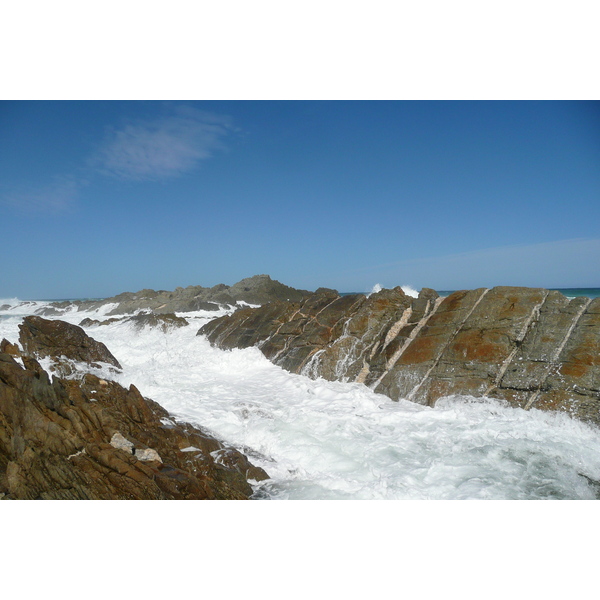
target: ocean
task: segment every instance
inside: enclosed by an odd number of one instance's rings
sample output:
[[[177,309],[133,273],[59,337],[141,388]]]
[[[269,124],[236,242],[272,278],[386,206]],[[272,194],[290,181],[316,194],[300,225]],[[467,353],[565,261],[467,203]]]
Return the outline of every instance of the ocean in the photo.
[[[257,348],[223,351],[214,348],[195,332],[206,322],[228,311],[177,313],[190,321],[190,326],[164,333],[157,329],[136,330],[131,324],[116,322],[105,326],[84,328],[88,334],[105,344],[124,367],[118,376],[101,369],[88,368],[93,373],[127,386],[132,383],[147,397],[154,399],[180,420],[198,424],[227,443],[243,451],[272,477],[268,481],[254,484],[254,498],[274,500],[301,499],[369,500],[374,499],[496,499],[595,499],[599,493],[594,481],[600,481],[600,429],[570,418],[568,414],[511,408],[496,400],[457,396],[443,398],[432,409],[403,400],[396,403],[358,383],[331,382],[289,373],[270,363]],[[18,323],[47,301],[24,302],[0,299],[0,338],[18,342]],[[94,312],[66,311],[60,318],[76,325],[85,317],[102,318],[109,308]],[[582,290],[560,290],[567,295],[579,295]],[[588,293],[600,294],[596,287]]]

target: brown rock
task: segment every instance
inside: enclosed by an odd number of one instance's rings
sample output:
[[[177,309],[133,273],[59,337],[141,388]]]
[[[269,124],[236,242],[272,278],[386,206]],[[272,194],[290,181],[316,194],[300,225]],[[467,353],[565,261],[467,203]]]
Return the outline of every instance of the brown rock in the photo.
[[[200,330],[214,344],[223,348],[257,345],[271,361],[290,371],[335,380],[360,381],[395,400],[403,398],[432,406],[440,397],[456,394],[493,397],[506,400],[514,406],[567,411],[580,418],[600,424],[600,299],[576,298],[570,301],[559,293],[537,288],[497,287],[458,291],[441,300],[433,290],[423,289],[417,299],[409,298],[398,288],[369,296],[338,296],[330,293],[314,294],[298,303],[281,303],[240,311],[207,324]]]
[[[0,352],[8,354],[12,356],[21,357],[21,353],[17,345],[9,342],[4,338],[0,343]]]
[[[87,374],[79,381],[49,377],[34,359],[25,356],[26,368],[22,368],[9,354],[0,353],[0,494],[9,499],[245,499],[253,493],[247,479],[264,479],[268,477],[264,471],[250,464],[246,457],[191,425],[175,423],[160,405],[144,398],[133,385],[128,390],[116,383]],[[216,460],[210,453],[222,452],[229,460]],[[181,451],[189,447],[197,448],[193,453]]]
[[[102,362],[121,368],[118,361],[102,343],[95,340],[87,335],[82,328],[59,320],[49,320],[36,316],[29,316],[24,318],[23,322],[19,327],[20,331],[19,340],[26,354],[39,357],[50,357],[56,359],[63,357],[67,359],[89,363]]]

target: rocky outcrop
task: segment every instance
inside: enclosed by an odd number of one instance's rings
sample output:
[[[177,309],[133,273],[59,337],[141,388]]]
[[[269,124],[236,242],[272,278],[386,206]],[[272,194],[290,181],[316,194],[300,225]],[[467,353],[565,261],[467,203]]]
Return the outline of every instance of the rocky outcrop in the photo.
[[[86,334],[82,328],[59,320],[50,320],[35,316],[27,316],[19,326],[19,340],[26,354],[39,358],[48,357],[55,359],[56,363],[64,367],[63,374],[70,372],[72,361],[94,364],[100,362],[108,363],[121,370],[121,365],[104,344],[95,340]]]
[[[498,287],[456,292],[441,299],[434,290],[423,289],[417,299],[406,296],[399,287],[367,296],[342,296],[330,291],[321,291],[299,302],[276,302],[255,309],[247,308],[207,323],[198,331],[220,348],[258,346],[270,360],[290,371],[331,380],[359,381],[395,400],[403,398],[432,406],[440,397],[456,394],[491,397],[505,400],[513,406],[567,411],[584,420],[600,424],[600,299],[577,298],[570,300],[558,292],[535,288]]]
[[[251,304],[262,304],[276,300],[291,301],[299,301],[311,293],[304,290],[297,290],[272,279],[267,275],[257,275],[242,280],[232,286],[221,284],[208,288],[200,286],[179,287],[171,291],[145,289],[135,293],[127,292],[103,300],[54,302],[36,311],[37,314],[47,316],[58,316],[66,310],[96,310],[111,305],[106,315],[130,314],[140,310],[148,310],[156,314],[162,314],[203,310],[214,311],[219,309],[221,305],[234,306],[239,300]]]
[[[9,499],[247,499],[254,492],[248,481],[269,478],[263,470],[252,465],[242,453],[226,446],[205,432],[188,424],[175,422],[162,407],[141,395],[133,384],[127,390],[117,383],[82,373],[78,379],[50,378],[28,351],[20,359],[23,365],[7,352],[0,352],[0,498]]]
[[[125,317],[114,317],[107,319],[102,320],[88,318],[84,318],[79,324],[80,327],[88,327],[105,326],[115,322],[121,322]]]
[[[108,319],[102,320],[87,318],[83,319],[79,324],[80,327],[93,327],[109,325],[116,322],[131,323],[135,329],[140,330],[147,327],[160,329],[165,332],[189,325],[189,323],[184,317],[179,317],[172,313],[158,314],[151,312],[143,312],[130,317],[113,317]]]

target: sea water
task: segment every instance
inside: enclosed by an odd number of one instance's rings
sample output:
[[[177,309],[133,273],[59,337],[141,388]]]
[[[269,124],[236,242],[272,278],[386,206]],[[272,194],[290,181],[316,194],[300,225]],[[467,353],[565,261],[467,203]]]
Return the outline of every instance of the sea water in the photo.
[[[123,366],[122,374],[81,366],[98,375],[126,385],[133,383],[143,394],[164,406],[177,419],[195,424],[246,453],[253,463],[267,470],[270,480],[253,484],[256,499],[594,499],[600,493],[600,429],[573,419],[567,414],[513,408],[493,399],[454,396],[442,399],[431,409],[403,400],[396,403],[358,383],[331,382],[289,373],[270,363],[256,348],[226,351],[213,348],[204,337],[195,335],[201,325],[229,310],[216,312],[177,313],[190,321],[189,326],[164,332],[155,328],[136,329],[131,323],[117,322],[108,325],[84,328],[89,335],[104,343]],[[0,312],[0,338],[18,342],[18,323],[46,303],[22,303],[15,299],[0,302],[10,306]],[[65,311],[59,318],[77,325],[85,317],[100,318],[111,309],[104,306],[100,312]]]

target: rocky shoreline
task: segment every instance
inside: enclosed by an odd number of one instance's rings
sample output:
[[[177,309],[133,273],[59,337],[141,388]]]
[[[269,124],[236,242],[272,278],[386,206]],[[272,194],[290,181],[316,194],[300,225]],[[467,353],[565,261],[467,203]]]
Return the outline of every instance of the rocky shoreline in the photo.
[[[190,424],[177,422],[158,404],[143,396],[133,384],[127,389],[118,384],[78,370],[78,365],[108,364],[112,369],[120,369],[119,363],[106,347],[89,336],[79,327],[64,322],[32,316],[24,318],[19,338],[22,349],[4,339],[0,346],[0,497],[6,499],[248,499],[254,493],[249,481],[259,481],[269,478],[263,470],[251,464],[246,456]],[[52,379],[37,360],[44,357],[52,357]]]
[[[395,401],[404,398],[431,407],[441,398],[452,394],[496,398],[518,408],[564,411],[585,422],[600,426],[600,298],[567,298],[560,293],[539,288],[500,287],[458,291],[444,297],[425,287],[415,299],[398,287],[369,294],[342,295],[326,287],[313,292],[290,288],[261,274],[230,286],[179,288],[173,292],[145,290],[135,294],[127,293],[100,301],[52,303],[37,311],[53,317],[27,316],[19,327],[19,345],[3,339],[0,345],[0,499],[247,499],[253,495],[251,483],[268,479],[268,473],[250,463],[247,456],[227,446],[202,429],[173,419],[160,405],[143,396],[133,384],[128,388],[88,373],[90,368],[101,365],[118,373],[122,366],[109,349],[76,326],[57,319],[64,311],[101,309],[105,319],[85,319],[79,324],[92,328],[120,321],[130,321],[136,328],[155,327],[165,330],[189,326],[190,321],[174,312],[229,308],[231,313],[209,321],[197,332],[221,349],[257,347],[274,363],[291,372],[332,381],[360,382]],[[46,371],[39,363],[51,358]]]
[[[259,308],[246,308],[208,322],[198,331],[221,349],[256,346],[274,363],[291,372],[332,380],[361,382],[394,400],[405,398],[417,403],[433,406],[439,398],[455,394],[489,397],[504,400],[514,407],[565,411],[586,422],[600,425],[600,300],[580,297],[569,300],[559,292],[536,288],[503,287],[458,291],[442,298],[433,290],[424,288],[417,298],[409,297],[399,287],[368,295],[340,295],[333,290],[320,290],[299,302],[272,302]]]

